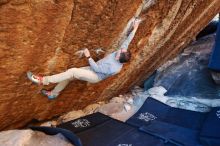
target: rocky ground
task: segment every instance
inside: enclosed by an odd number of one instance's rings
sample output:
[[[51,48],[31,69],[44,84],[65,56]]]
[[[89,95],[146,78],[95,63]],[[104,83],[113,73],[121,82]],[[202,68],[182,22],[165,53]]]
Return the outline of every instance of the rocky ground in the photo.
[[[11,130],[7,131],[4,131],[0,133],[0,144],[3,146],[73,146],[66,140],[67,139],[60,134],[58,134],[53,136],[47,135],[41,132],[38,132],[30,130]]]
[[[115,119],[117,119],[124,122],[125,121],[135,113],[140,107],[146,98],[147,97],[141,96],[136,96],[139,94],[143,94],[143,89],[137,86],[131,91],[132,92],[122,95],[120,95],[116,97],[114,97],[110,100],[105,102],[99,102],[92,104],[88,105],[88,106],[81,110],[73,110],[53,120],[41,123],[36,124],[42,126],[50,126],[54,127],[59,124],[85,116],[91,114],[95,112],[99,112],[109,116]]]

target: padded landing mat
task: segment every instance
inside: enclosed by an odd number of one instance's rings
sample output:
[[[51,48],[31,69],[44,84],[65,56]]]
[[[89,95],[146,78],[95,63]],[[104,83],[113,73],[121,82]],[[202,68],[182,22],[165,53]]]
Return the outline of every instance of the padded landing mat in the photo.
[[[153,136],[141,131],[137,128],[109,117],[100,113],[95,113],[81,118],[64,123],[58,126],[59,128],[63,128],[71,131],[75,133],[82,142],[83,146],[143,146],[147,145],[162,146],[173,146],[173,144],[169,143],[165,143],[165,141],[161,139],[161,140],[156,138]]]
[[[111,120],[111,118],[103,114],[99,113],[93,113],[95,114],[88,115],[71,121],[58,125],[57,127],[70,130],[75,133],[81,132],[85,130],[87,130],[91,128],[101,124],[107,121]]]
[[[189,146],[199,146],[201,145],[199,141],[199,130],[200,130],[207,115],[207,113],[203,113],[179,109],[168,106],[154,99],[149,97],[142,106],[137,113],[128,120],[125,122],[127,123],[138,128],[142,131],[159,139],[161,139],[168,142],[178,146],[184,145]]]
[[[198,130],[200,129],[205,117],[206,117],[206,113],[203,113],[191,111],[180,109],[174,108],[164,104],[154,99],[149,97],[145,102],[138,112],[126,121],[128,124],[139,127],[146,125],[148,125],[151,121],[156,120],[164,121],[165,122],[191,129]]]
[[[106,122],[102,124],[92,128],[86,131],[81,132],[77,134],[80,138],[83,144],[83,146],[171,146],[174,144],[169,143],[165,144],[164,141],[156,138],[155,137],[140,131],[138,128],[133,127],[126,124],[112,119],[112,120]]]
[[[196,112],[173,108],[153,99],[149,97],[145,102],[139,111],[133,116],[125,123],[111,118],[100,113],[96,113],[74,120],[62,124],[58,126],[59,128],[55,128],[55,132],[57,130],[63,129],[65,134],[69,140],[77,146],[81,146],[81,144],[84,146],[200,146],[198,139],[198,132],[207,114]],[[52,128],[44,128],[38,129],[34,128],[37,130],[42,131],[48,134],[56,134]],[[67,131],[67,134],[64,130],[71,131],[73,135]]]
[[[147,126],[140,127],[140,130],[146,132],[146,133],[156,137],[163,140],[171,143],[178,146],[200,146],[199,142],[198,144],[198,139],[199,133],[197,130],[193,130],[179,126],[173,125],[175,124],[171,124],[164,122],[158,121],[154,120],[156,121],[153,121]]]
[[[165,144],[163,140],[159,140],[153,136],[152,136],[141,131],[137,128],[129,125],[125,123],[118,121],[100,113],[95,113],[81,118],[64,123],[58,126],[59,128],[63,128],[71,131],[75,133],[79,137],[82,142],[83,146],[142,146],[146,145],[165,146],[171,146],[173,145],[169,143]]]

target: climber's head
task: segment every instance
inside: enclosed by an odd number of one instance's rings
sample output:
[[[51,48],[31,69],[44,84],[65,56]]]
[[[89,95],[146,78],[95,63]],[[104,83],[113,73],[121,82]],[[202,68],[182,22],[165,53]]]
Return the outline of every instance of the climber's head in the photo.
[[[125,63],[129,61],[131,57],[131,55],[130,51],[129,51],[126,49],[120,49],[119,51],[118,49],[116,56],[116,60],[117,60],[121,63]]]

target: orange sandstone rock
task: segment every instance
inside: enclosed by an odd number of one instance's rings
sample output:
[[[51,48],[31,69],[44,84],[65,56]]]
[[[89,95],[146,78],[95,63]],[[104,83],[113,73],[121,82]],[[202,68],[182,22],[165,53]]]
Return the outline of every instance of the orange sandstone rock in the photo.
[[[83,0],[0,0],[0,96],[0,129],[9,129],[23,126],[33,119],[41,120],[50,118],[73,109],[78,110],[96,101],[109,99],[115,95],[128,91],[130,87],[139,83],[163,63],[181,51],[196,35],[220,10],[220,5],[219,0],[193,0],[155,0],[156,3],[141,14],[145,19],[140,26],[136,35],[129,48],[132,53],[132,60],[129,64],[125,65],[121,73],[97,84],[91,84],[80,81],[73,81],[66,89],[56,100],[50,101],[39,93],[43,86],[37,86],[31,83],[26,77],[26,71],[30,70],[41,75],[47,75],[61,72],[70,67],[78,67],[88,65],[86,59],[79,59],[74,53],[84,47],[88,47],[92,53],[95,48],[103,47],[106,51],[106,54],[116,49],[118,39],[127,22],[136,12],[142,2],[141,0],[117,0],[113,1],[105,0],[97,0],[93,1]],[[98,59],[103,56],[97,56],[93,53],[94,58]]]

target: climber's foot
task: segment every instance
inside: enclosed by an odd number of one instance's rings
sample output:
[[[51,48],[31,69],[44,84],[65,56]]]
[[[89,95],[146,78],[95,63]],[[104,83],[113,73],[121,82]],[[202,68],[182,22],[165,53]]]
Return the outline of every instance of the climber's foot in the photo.
[[[43,83],[43,77],[35,75],[31,72],[29,72],[31,71],[27,72],[27,75],[28,79],[37,84],[42,85]]]
[[[48,99],[53,100],[51,99],[55,99],[58,95],[53,94],[52,92],[44,89],[42,89],[41,92],[43,95],[48,97]]]

